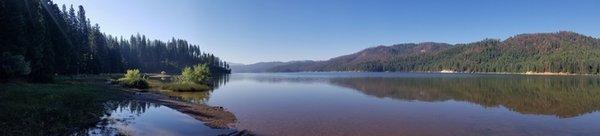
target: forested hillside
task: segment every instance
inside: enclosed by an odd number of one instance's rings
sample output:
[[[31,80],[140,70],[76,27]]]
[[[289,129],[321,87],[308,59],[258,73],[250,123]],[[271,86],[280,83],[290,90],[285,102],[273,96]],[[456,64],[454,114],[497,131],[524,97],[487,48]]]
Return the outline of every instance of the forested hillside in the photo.
[[[111,36],[102,32],[98,24],[94,25],[90,22],[82,6],[76,7],[59,6],[50,0],[0,0],[0,79],[23,78],[32,81],[49,81],[56,75],[94,74],[101,73],[121,73],[126,69],[137,68],[144,72],[156,72],[165,71],[169,73],[179,72],[183,67],[201,63],[207,63],[213,72],[228,73],[229,69],[227,64],[214,55],[201,51],[198,47],[183,40],[174,38],[166,42],[158,40],[151,40],[142,35],[137,35],[127,38]]]
[[[274,67],[281,66],[285,65],[288,66],[295,64],[312,63],[315,61],[291,61],[289,62],[262,62],[251,64],[243,65],[245,64],[231,65],[230,64],[230,68],[232,72],[237,73],[255,73],[270,72],[267,70],[269,70]]]
[[[492,39],[488,39],[473,43],[452,45],[439,43],[402,44],[390,46],[380,46],[366,49],[356,53],[331,59],[326,61],[321,61],[309,63],[298,63],[273,67],[268,71],[277,72],[318,71],[431,71],[452,70],[462,72],[552,72],[588,74],[600,74],[600,39],[595,38],[571,32],[558,32],[552,33],[522,34],[507,39],[503,41]]]

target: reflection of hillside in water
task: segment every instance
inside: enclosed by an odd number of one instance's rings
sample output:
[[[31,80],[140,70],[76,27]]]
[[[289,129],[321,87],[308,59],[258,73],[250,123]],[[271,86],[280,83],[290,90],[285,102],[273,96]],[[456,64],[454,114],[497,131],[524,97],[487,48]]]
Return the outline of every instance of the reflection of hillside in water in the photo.
[[[453,78],[378,78],[374,77],[360,78],[334,78],[330,80],[331,84],[354,89],[368,95],[404,100],[433,101],[441,101],[450,100],[465,101],[478,104],[487,107],[503,106],[513,111],[526,114],[554,115],[563,118],[573,117],[600,110],[600,79],[592,77],[558,77],[536,76],[491,76],[489,77]]]
[[[319,83],[326,82],[330,79],[326,78],[322,78],[308,77],[237,77],[233,80],[248,80],[260,82],[271,83]]]

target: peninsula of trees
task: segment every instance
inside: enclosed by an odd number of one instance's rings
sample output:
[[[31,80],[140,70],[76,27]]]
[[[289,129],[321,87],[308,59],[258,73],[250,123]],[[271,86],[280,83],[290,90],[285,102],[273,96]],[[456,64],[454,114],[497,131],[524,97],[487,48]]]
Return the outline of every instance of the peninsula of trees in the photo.
[[[489,39],[471,43],[461,44],[433,43],[434,42],[400,44],[389,46],[379,46],[366,49],[359,52],[322,61],[301,61],[275,66],[260,70],[270,72],[289,72],[312,71],[410,71],[419,72],[434,71],[479,72],[500,72],[523,73],[530,72],[541,73],[545,72],[560,73],[593,74],[600,74],[600,39],[571,32],[562,31],[554,33],[540,33],[516,35],[505,40]]]
[[[139,69],[143,72],[157,72],[165,71],[171,73],[179,73],[184,67],[199,64],[207,64],[214,73],[229,73],[228,64],[212,54],[201,51],[198,46],[191,44],[184,40],[174,38],[168,41],[152,40],[138,34],[127,38],[111,36],[101,32],[98,24],[92,25],[86,15],[84,7],[80,6],[75,8],[71,5],[68,9],[64,4],[61,8],[50,0],[1,0],[0,7],[0,80],[19,78],[42,82],[50,81],[56,75],[96,74],[101,73],[121,73],[128,69]]]

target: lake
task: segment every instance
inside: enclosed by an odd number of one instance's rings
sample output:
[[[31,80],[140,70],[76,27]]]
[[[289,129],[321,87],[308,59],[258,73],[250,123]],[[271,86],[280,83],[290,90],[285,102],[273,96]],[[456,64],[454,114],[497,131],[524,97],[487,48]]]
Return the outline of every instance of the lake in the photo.
[[[178,111],[162,105],[147,102],[133,101],[123,101],[121,102],[112,102],[106,103],[108,114],[103,117],[101,122],[97,123],[96,127],[92,128],[87,131],[87,135],[127,135],[138,136],[149,135],[172,136],[196,136],[200,134],[205,135],[218,135],[231,133],[235,130],[225,129],[218,129],[207,127],[204,123]]]
[[[298,73],[230,74],[214,91],[199,93],[182,93],[178,95],[189,101],[224,107],[235,114],[239,122],[233,125],[238,129],[247,129],[261,135],[431,135],[595,135],[600,134],[600,92],[600,78],[595,76],[535,76],[513,75],[451,74],[416,73],[381,73],[326,72],[322,73]]]

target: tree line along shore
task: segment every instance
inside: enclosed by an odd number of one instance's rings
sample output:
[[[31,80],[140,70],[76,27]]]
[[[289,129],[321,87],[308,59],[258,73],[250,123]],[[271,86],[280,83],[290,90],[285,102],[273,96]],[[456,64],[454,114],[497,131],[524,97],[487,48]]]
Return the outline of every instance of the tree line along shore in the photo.
[[[96,74],[103,73],[123,73],[128,69],[138,69],[142,72],[150,72],[157,73],[164,71],[171,73],[179,73],[183,68],[199,64],[207,64],[214,73],[230,73],[228,64],[215,55],[203,51],[197,46],[182,39],[172,39],[168,41],[153,40],[139,34],[128,37],[117,37],[102,32],[99,24],[92,25],[87,16],[83,6],[74,7],[64,5],[60,6],[49,0],[2,0],[0,6],[0,81],[16,80],[22,80],[30,82],[50,82],[58,75]]]

